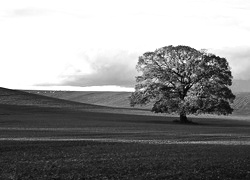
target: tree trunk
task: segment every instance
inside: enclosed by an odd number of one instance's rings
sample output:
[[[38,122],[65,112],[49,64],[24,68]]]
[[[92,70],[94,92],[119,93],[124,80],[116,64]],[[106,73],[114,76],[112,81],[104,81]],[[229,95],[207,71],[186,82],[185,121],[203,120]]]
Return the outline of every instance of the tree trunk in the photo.
[[[186,115],[185,104],[185,100],[184,99],[186,95],[184,94],[179,98],[181,99],[180,110],[180,122],[183,123],[188,123],[189,122]]]
[[[180,122],[184,123],[188,123],[189,122],[185,113],[181,113],[180,116]]]

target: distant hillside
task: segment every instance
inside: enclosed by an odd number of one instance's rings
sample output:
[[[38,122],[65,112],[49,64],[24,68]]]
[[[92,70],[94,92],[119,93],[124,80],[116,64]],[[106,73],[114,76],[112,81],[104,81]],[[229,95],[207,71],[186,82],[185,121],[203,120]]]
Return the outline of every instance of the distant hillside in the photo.
[[[234,81],[233,79],[233,83],[231,87],[231,88],[233,92],[250,92],[250,80],[239,80],[235,79]]]
[[[245,92],[241,93],[235,93],[236,97],[235,102],[234,100],[233,108],[235,109],[234,114],[237,115],[250,115],[250,93],[248,92]]]
[[[130,108],[129,97],[132,94],[129,92],[101,92],[95,91],[97,92],[79,91],[42,91],[30,90],[26,92],[52,97],[55,98],[68,100],[77,102],[84,103],[99,105],[113,107],[117,107]],[[146,108],[148,107],[143,107]]]
[[[79,102],[84,103],[114,107],[117,107],[130,108],[129,99],[129,97],[131,93],[127,92],[99,92],[69,91],[30,91],[32,90],[28,91],[28,92],[47,96],[62,99]],[[236,98],[233,105],[232,105],[235,110],[234,113],[236,115],[250,115],[250,93],[244,92],[246,93],[235,93],[236,97]],[[140,107],[137,108],[147,109],[150,109],[150,105],[146,106]]]
[[[86,104],[70,101],[63,99],[58,99],[48,96],[38,95],[40,94],[34,93],[34,94],[22,91],[17,90],[13,90],[4,88],[0,88],[0,105],[8,105],[27,106],[44,107],[63,108],[78,108],[85,109],[95,108],[99,107],[95,105]]]
[[[131,93],[127,92],[98,92],[60,91],[43,91],[31,90],[25,91],[13,90],[2,88],[0,88],[0,105],[18,105],[42,107],[65,108],[72,108],[85,110],[89,109],[93,109],[106,108],[103,106],[126,108],[131,108],[129,104],[129,97]],[[250,93],[245,92],[243,93],[236,93],[236,98],[233,105],[235,115],[250,115]],[[150,109],[150,105],[141,107],[139,106],[136,108],[143,109]],[[102,106],[95,106],[100,105]]]
[[[0,115],[17,114],[15,113],[21,114],[39,112],[37,113],[50,112],[57,113],[69,112],[73,112],[80,111],[84,114],[91,112],[100,113],[125,114],[135,114],[142,115],[140,114],[146,115],[144,114],[153,115],[149,110],[139,110],[135,108],[117,108],[110,106],[111,107],[103,106],[99,105],[104,105],[108,103],[112,103],[111,99],[111,95],[109,100],[105,100],[106,97],[103,97],[103,95],[96,97],[95,102],[101,101],[103,103],[93,103],[91,104],[87,102],[93,102],[91,97],[87,96],[81,99],[82,102],[76,102],[76,100],[79,100],[81,94],[75,94],[75,92],[49,91],[27,91],[13,90],[4,88],[0,88]],[[113,99],[114,104],[121,104],[117,98]],[[64,95],[68,93],[68,96]],[[89,97],[88,101],[86,97]],[[63,98],[67,97],[68,99]]]

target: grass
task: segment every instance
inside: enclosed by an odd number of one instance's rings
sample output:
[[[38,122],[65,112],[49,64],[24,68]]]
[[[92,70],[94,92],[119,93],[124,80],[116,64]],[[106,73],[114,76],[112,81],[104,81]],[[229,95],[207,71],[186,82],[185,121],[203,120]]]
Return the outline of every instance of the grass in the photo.
[[[249,146],[242,146],[190,145],[155,145],[132,143],[128,144],[122,143],[80,142],[13,142],[3,141],[0,146],[1,154],[1,158],[0,162],[2,168],[0,169],[1,179],[250,179],[250,163]]]
[[[30,90],[26,92],[28,92],[33,94],[37,94],[61,99],[68,100],[76,102],[93,104],[112,107],[115,107],[130,108],[129,97],[132,94],[129,92],[94,92],[82,91],[84,92],[76,91],[44,91]],[[240,93],[239,92],[234,94],[237,96],[232,106],[235,110],[233,114],[236,116],[242,115],[245,116],[249,116],[250,114],[250,92],[246,92]],[[153,104],[145,106],[140,107],[139,105],[139,108],[147,109],[151,109],[152,105]]]
[[[81,91],[45,91],[29,90],[30,93],[42,95],[55,98],[63,99],[77,102],[84,103],[100,105],[106,106],[117,107],[121,107],[130,108],[129,103],[129,96],[132,94],[129,92],[101,92]]]
[[[164,144],[165,140],[173,142],[220,142],[224,141],[231,142],[249,141],[250,131],[250,125],[248,121],[197,118],[198,125],[186,125],[176,124],[172,122],[175,117],[164,117],[123,114],[88,112],[54,109],[56,110],[47,111],[42,108],[23,107],[19,114],[0,115],[0,138],[30,138],[30,140],[16,141],[0,140],[0,179],[250,179],[250,164],[249,145],[197,144]],[[50,141],[45,138],[52,138],[57,140]]]
[[[159,116],[144,110],[105,107],[78,103],[16,91],[9,91],[4,89],[0,95],[4,104],[0,104],[0,179],[246,179],[250,179],[250,122],[247,117],[243,120],[231,118],[226,119],[216,117],[191,117],[192,121],[198,123],[186,125],[174,123],[176,116]]]

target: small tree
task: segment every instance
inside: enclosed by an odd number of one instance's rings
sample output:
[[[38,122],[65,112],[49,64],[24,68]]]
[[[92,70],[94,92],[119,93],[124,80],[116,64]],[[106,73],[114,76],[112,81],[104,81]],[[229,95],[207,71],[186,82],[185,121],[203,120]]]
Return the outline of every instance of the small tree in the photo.
[[[221,115],[231,114],[233,110],[230,105],[236,97],[229,88],[232,84],[232,76],[229,65],[226,59],[213,54],[209,54],[204,50],[199,51],[187,46],[168,46],[158,49],[153,52],[147,52],[140,56],[136,69],[143,74],[140,76],[136,77],[136,81],[135,92],[133,92],[130,98],[131,107],[139,104],[144,105],[150,102],[154,103],[152,110],[157,113],[178,113],[180,116],[180,121],[185,123],[189,122],[186,116],[188,114],[213,113]]]

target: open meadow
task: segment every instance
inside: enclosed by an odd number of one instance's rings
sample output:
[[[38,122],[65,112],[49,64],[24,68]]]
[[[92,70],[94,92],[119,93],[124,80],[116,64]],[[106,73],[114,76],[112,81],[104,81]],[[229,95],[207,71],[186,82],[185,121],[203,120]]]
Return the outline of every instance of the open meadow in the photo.
[[[234,116],[227,117],[207,116],[191,116],[191,120],[197,124],[187,125],[172,122],[179,117],[153,114],[147,109],[134,109],[120,106],[112,107],[91,104],[73,101],[73,99],[58,99],[59,97],[48,97],[41,93],[30,93],[0,88],[0,179],[193,179],[250,179],[250,120],[248,120],[248,112],[240,114],[238,110]],[[247,106],[237,105],[242,109],[247,110]]]

